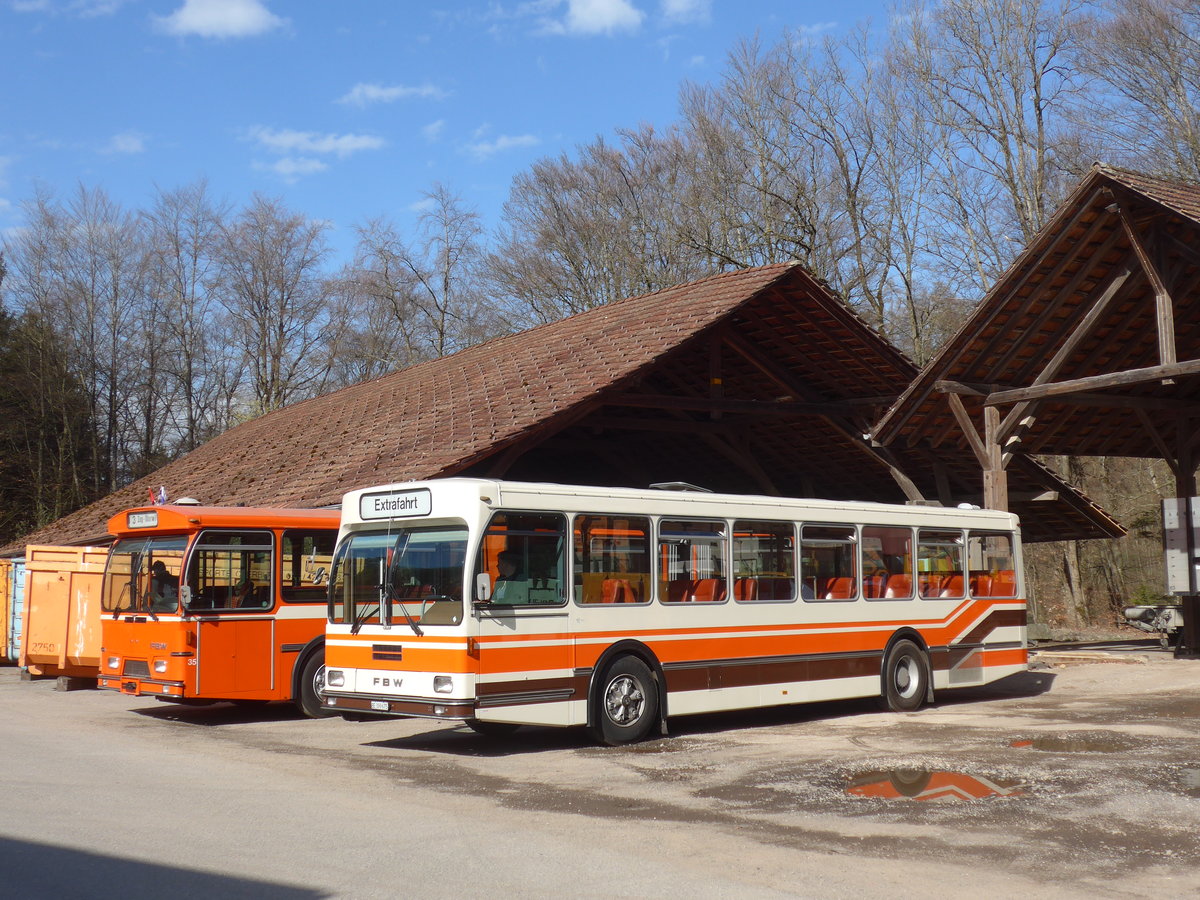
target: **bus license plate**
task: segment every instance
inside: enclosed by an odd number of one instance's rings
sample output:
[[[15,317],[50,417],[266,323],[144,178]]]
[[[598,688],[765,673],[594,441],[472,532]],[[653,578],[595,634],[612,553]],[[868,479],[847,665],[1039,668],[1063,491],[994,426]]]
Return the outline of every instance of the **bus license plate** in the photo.
[[[385,712],[389,711],[389,703],[386,701],[373,700],[371,703],[371,709],[374,711],[381,711]]]

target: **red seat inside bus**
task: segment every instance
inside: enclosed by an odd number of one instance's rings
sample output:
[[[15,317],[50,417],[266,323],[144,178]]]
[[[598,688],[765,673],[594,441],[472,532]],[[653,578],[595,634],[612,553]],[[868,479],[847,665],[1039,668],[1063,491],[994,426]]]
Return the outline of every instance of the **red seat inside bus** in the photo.
[[[827,579],[818,591],[818,595],[828,599],[848,599],[854,596],[856,587],[854,577],[836,577]]]
[[[702,579],[675,579],[667,583],[666,602],[719,602],[724,600],[726,595],[725,581],[716,577]]]
[[[609,579],[603,580],[602,591],[602,603],[634,603],[639,602],[638,592],[630,581],[625,579]]]
[[[904,598],[911,597],[912,593],[912,580],[910,575],[906,574],[893,574],[888,576],[884,597],[889,598]]]

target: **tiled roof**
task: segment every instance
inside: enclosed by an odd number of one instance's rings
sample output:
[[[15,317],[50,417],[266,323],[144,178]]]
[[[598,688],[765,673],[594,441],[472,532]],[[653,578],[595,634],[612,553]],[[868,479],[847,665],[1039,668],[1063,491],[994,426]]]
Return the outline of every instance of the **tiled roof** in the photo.
[[[145,501],[148,489],[166,486],[171,497],[193,496],[210,505],[320,506],[338,503],[343,492],[372,483],[423,478],[450,471],[489,449],[505,445],[649,363],[794,269],[782,264],[728,273],[614,303],[520,333],[491,340],[448,357],[433,360],[270,413],[233,428],[180,459],[29,536],[25,542],[69,542],[104,535],[103,524],[112,513]]]
[[[345,491],[373,484],[460,474],[621,486],[645,485],[655,481],[694,481],[718,490],[846,499],[904,500],[888,466],[873,454],[861,435],[917,372],[912,364],[798,265],[779,264],[732,272],[614,303],[276,411],[232,429],[177,461],[28,537],[26,542],[75,543],[100,538],[109,515],[144,501],[149,490],[164,484],[171,498],[191,496],[206,504],[304,507],[337,504]],[[1078,505],[1059,504],[1060,527],[1092,535],[1108,529],[1108,518],[1073,493]],[[966,491],[978,492],[978,469],[968,452],[949,455],[949,464]],[[1051,477],[1035,474],[1029,490],[1071,492]],[[912,475],[932,490],[932,471]]]

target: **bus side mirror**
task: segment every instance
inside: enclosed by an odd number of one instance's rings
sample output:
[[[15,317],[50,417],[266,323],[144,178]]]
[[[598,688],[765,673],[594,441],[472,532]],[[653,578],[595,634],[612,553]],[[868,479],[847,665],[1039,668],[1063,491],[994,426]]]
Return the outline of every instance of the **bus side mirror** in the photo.
[[[491,598],[491,581],[488,573],[485,572],[476,574],[475,585],[475,600],[479,603],[489,603]]]

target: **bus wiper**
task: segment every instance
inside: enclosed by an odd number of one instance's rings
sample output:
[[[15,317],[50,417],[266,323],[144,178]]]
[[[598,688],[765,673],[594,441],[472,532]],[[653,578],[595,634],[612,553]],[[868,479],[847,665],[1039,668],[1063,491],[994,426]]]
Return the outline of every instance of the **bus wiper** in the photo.
[[[384,579],[383,602],[386,602],[387,619],[390,624],[393,605],[398,604],[406,622],[417,636],[423,636],[423,632],[406,608],[405,602],[398,597],[395,591],[393,580],[393,568],[402,558],[412,534],[408,532],[402,532],[396,543],[392,565],[388,566]]]
[[[365,604],[361,615],[355,615],[352,622],[351,634],[358,634],[362,627],[365,623],[370,614],[369,605]],[[357,610],[357,603],[353,606]]]
[[[391,608],[393,601],[399,606],[400,610],[404,617],[406,622],[412,629],[416,635],[423,636],[424,633],[417,622],[408,611],[405,602],[396,595],[393,586],[389,583],[387,587],[387,592],[389,600],[389,609]]]

